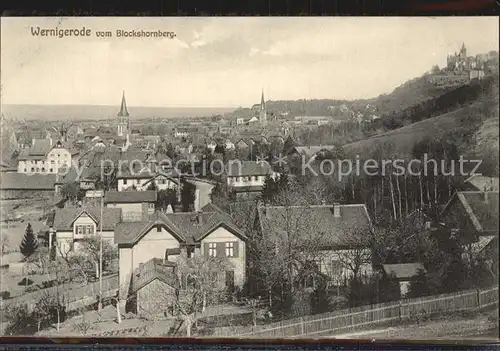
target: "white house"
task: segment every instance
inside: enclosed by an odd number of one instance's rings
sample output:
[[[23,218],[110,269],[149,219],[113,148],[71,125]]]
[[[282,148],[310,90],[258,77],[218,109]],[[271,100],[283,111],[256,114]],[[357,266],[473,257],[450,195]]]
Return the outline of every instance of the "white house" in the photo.
[[[100,235],[101,214],[100,207],[88,207],[84,208],[69,208],[57,209],[53,217],[48,220],[47,224],[49,227],[49,247],[50,249],[54,240],[56,247],[56,253],[59,255],[64,255],[78,250],[79,242],[86,238],[96,235]],[[114,229],[121,220],[121,210],[117,209],[103,208],[102,227],[102,233],[103,239],[113,244],[114,233]]]
[[[52,148],[47,155],[47,165],[49,173],[58,173],[59,169],[69,167],[72,163],[72,155],[69,149],[65,148],[63,144],[59,140]]]
[[[144,191],[127,191],[123,192],[117,191],[110,191],[106,193],[104,201],[107,208],[121,208],[123,221],[133,221],[140,220],[154,213],[156,200],[157,200],[157,192],[153,190],[148,190]]]
[[[248,161],[232,160],[227,163],[225,167],[227,178],[227,185],[237,192],[247,193],[250,192],[260,192],[264,184],[266,176],[274,174],[269,163],[265,161]]]
[[[231,139],[227,138],[224,143],[224,148],[227,150],[233,150],[235,149],[235,145],[232,141]]]
[[[275,243],[277,255],[291,245],[294,250],[302,250],[317,265],[318,271],[329,277],[334,285],[342,285],[353,273],[352,269],[354,263],[359,264],[359,277],[368,277],[372,274],[371,243],[372,226],[365,204],[356,204],[344,205],[334,204],[332,205],[289,206],[258,206],[258,224],[257,229],[262,236],[266,236]]]
[[[177,258],[182,254],[188,257],[200,255],[205,256],[226,257],[231,265],[231,270],[219,273],[228,284],[241,287],[244,283],[246,276],[245,270],[246,264],[246,237],[242,231],[234,225],[230,217],[219,208],[211,212],[177,213],[165,213],[158,211],[145,220],[119,224],[115,230],[115,242],[119,248],[119,265],[120,299],[122,305],[126,302],[130,285],[136,276],[134,273],[140,266],[155,258],[168,262],[176,262]]]
[[[20,173],[34,174],[35,173],[41,174],[46,173],[55,173],[53,172],[49,172],[49,164],[47,161],[47,155],[52,147],[52,139],[33,139],[30,147],[21,149],[18,158],[18,163],[17,172]]]

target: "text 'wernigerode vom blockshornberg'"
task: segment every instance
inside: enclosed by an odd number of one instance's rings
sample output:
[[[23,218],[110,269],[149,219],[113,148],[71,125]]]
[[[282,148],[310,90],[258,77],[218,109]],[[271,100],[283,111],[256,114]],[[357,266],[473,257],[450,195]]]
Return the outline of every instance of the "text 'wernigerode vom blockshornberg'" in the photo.
[[[45,37],[54,37],[58,38],[71,37],[89,37],[93,36],[101,38],[108,38],[112,37],[125,38],[161,38],[172,39],[176,37],[176,32],[160,30],[133,30],[117,29],[113,31],[111,30],[94,30],[85,27],[77,28],[42,28],[38,26],[31,26],[31,32],[32,36]]]

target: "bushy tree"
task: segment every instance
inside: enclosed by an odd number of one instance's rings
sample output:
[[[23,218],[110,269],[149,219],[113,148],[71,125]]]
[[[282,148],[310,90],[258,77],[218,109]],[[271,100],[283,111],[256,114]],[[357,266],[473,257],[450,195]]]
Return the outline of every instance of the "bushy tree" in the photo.
[[[181,196],[181,200],[182,208],[183,212],[189,212],[194,204],[196,197],[196,186],[193,184],[185,180],[182,181]]]

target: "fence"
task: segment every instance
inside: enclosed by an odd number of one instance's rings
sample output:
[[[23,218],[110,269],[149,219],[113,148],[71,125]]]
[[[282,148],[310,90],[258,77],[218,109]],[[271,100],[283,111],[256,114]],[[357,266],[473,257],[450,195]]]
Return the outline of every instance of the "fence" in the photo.
[[[21,296],[7,300],[1,300],[0,313],[3,313],[7,308],[23,304],[27,304],[30,309],[34,307],[39,299],[46,294],[53,295],[58,294],[63,297],[69,311],[80,308],[93,303],[97,301],[97,296],[99,293],[99,281],[98,281],[84,285],[75,285],[71,286],[65,285],[38,290],[34,292],[25,294]],[[115,295],[119,285],[118,278],[118,274],[114,274],[102,279],[102,284],[103,298],[110,297]]]
[[[218,329],[213,336],[224,337],[248,337],[271,338],[289,338],[313,335],[317,335],[328,332],[333,333],[339,333],[380,323],[406,319],[412,316],[421,315],[429,315],[435,313],[455,312],[487,307],[498,303],[498,287],[486,290],[471,290],[449,294],[402,300],[375,305],[365,306],[322,314],[303,317],[255,327],[235,327]]]

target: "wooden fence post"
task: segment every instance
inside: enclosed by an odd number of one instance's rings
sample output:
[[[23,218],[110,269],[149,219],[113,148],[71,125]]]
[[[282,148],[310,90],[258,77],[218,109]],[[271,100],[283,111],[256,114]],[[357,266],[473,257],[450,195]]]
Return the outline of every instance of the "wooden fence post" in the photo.
[[[402,304],[401,300],[399,300],[398,311],[399,318],[401,321],[402,317]]]
[[[305,332],[304,331],[304,319],[301,315],[300,320],[301,318],[301,336],[303,336]]]
[[[478,308],[481,308],[480,293],[480,291],[477,287],[476,291],[477,297],[477,302]]]

